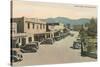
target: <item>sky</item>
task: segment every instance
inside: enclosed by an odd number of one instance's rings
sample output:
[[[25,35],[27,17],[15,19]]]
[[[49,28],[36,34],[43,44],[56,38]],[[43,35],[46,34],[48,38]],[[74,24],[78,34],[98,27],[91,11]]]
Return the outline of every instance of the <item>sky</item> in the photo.
[[[13,12],[12,10],[13,14],[13,17],[22,17],[22,16],[34,18],[42,18],[40,19],[48,18],[63,17],[69,18],[72,19],[87,18],[96,17],[97,15],[97,7],[93,5],[75,5],[71,4],[59,3],[52,3],[38,2],[34,1],[36,2],[31,1],[27,1],[17,0],[13,0],[13,7],[12,5],[13,9],[12,7]]]

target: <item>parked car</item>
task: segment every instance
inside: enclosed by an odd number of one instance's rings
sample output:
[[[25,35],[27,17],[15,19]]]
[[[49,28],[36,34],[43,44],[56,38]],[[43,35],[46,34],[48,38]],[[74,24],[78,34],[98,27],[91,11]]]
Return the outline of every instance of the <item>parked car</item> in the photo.
[[[80,49],[81,48],[81,44],[77,41],[76,40],[73,44],[73,48],[76,49]]]
[[[16,51],[14,50],[12,50],[11,53],[11,62],[23,61],[21,60],[23,60],[23,56]]]
[[[54,39],[52,38],[47,38],[43,40],[40,44],[53,44],[54,43]]]
[[[26,45],[19,47],[21,48],[20,51],[24,53],[31,52],[37,52],[38,48],[39,50],[39,46],[38,42],[31,42],[33,43],[24,44]]]
[[[77,38],[77,40],[80,44],[81,43],[81,39],[79,38]]]
[[[69,33],[69,34],[72,38],[74,35],[74,33]]]
[[[39,49],[40,42],[36,41],[35,41],[31,43],[36,44],[36,48]]]
[[[56,41],[58,41],[62,39],[63,38],[59,36],[55,36],[54,39]]]
[[[63,34],[59,37],[61,37],[61,39],[65,38],[64,34]]]

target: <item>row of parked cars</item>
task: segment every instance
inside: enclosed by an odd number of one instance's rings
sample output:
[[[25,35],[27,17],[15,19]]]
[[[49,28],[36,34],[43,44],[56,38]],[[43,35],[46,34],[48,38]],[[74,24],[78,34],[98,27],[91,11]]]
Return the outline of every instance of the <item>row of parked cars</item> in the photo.
[[[54,42],[55,41],[51,38],[46,38],[48,39],[44,39],[44,40],[40,42],[36,41],[23,45],[22,45],[18,48],[20,51],[21,52],[20,54],[19,51],[15,50],[14,51],[12,47],[11,52],[11,60],[12,64],[14,62],[22,61],[23,59],[23,58],[22,54],[21,53],[25,53],[29,53],[33,52],[33,53],[37,52],[38,48],[39,50],[39,45],[42,44],[53,44]]]
[[[11,49],[11,63],[16,62],[24,60],[23,59],[22,53],[28,53],[33,52],[37,52],[37,51],[39,48],[39,42],[37,41],[30,43],[23,45],[21,45],[18,49],[21,51],[14,50],[14,48]],[[21,53],[20,54],[20,52],[21,52]]]
[[[64,38],[66,36],[56,36],[53,38],[48,38],[44,39],[40,42],[36,41],[23,45],[22,44],[19,48],[22,53],[28,53],[33,52],[33,53],[37,52],[38,48],[39,50],[39,45],[42,44],[51,44],[51,45],[56,41],[58,41]],[[11,62],[13,62],[22,61],[23,57],[22,54],[19,54],[18,51],[14,50],[11,50]]]
[[[64,36],[56,36],[53,38],[47,38],[43,40],[42,40],[40,44],[52,44],[56,41],[58,41],[66,37]]]

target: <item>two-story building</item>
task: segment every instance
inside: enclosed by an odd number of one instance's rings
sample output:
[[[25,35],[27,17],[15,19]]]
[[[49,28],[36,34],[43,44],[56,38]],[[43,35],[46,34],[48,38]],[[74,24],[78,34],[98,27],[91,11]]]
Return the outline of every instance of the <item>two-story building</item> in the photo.
[[[51,37],[58,36],[62,35],[60,34],[63,33],[65,28],[63,23],[47,23],[47,27],[48,35]]]
[[[13,46],[11,47],[16,47],[16,45],[20,45],[18,46],[22,45],[26,45],[24,44],[36,41],[39,41],[46,37],[45,35],[46,31],[46,24],[45,20],[35,18],[31,18],[22,17],[18,18],[11,18],[12,22],[11,20],[11,27],[12,25],[11,30],[11,34],[12,32],[11,37],[12,35],[11,39],[12,43]]]

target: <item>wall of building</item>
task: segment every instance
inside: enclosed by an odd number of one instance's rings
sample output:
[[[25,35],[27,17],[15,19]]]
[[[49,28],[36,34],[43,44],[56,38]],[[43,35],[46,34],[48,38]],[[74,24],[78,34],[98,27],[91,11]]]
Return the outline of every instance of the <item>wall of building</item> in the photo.
[[[48,24],[48,29],[51,31],[59,31],[64,29],[65,28],[63,23],[52,23]]]
[[[17,32],[17,24],[18,23],[14,22],[10,25],[12,25],[12,29],[11,30],[12,34],[18,33]]]
[[[46,31],[46,22],[41,21],[38,19],[36,19],[32,18],[34,19],[30,18],[25,18],[24,21],[24,32],[29,33],[37,34],[40,33],[45,33]],[[29,27],[28,29],[28,25],[29,23]]]
[[[16,22],[17,24],[17,33],[24,33],[24,18],[23,17],[21,18],[12,18],[12,22]]]
[[[46,32],[46,22],[39,19],[33,18],[19,17],[21,18],[12,18],[12,21],[13,25],[12,30],[15,30],[17,32],[13,34],[12,39],[16,38],[15,39],[15,40],[11,40],[14,41],[16,40],[15,44],[15,47],[18,42],[19,44],[20,45],[24,44],[27,43],[25,44],[32,42],[34,42],[35,38],[34,40],[35,37],[33,36],[36,35],[39,37],[40,40],[40,36],[43,35],[44,36]],[[15,23],[14,24],[14,22],[15,22]],[[14,45],[14,44],[13,43],[13,45]]]

